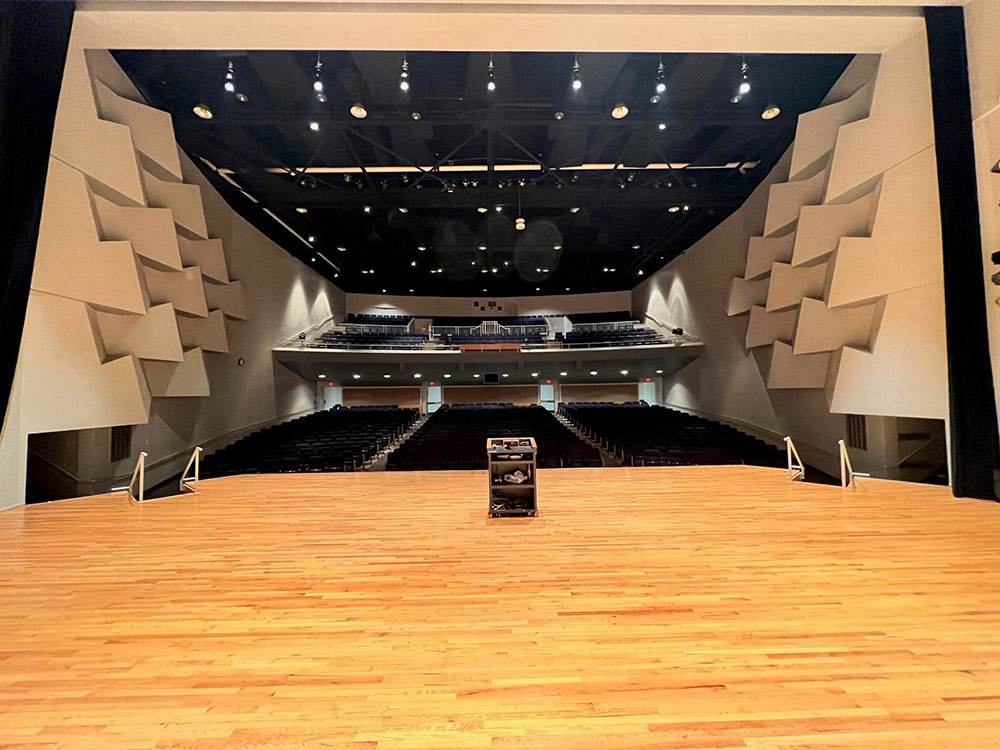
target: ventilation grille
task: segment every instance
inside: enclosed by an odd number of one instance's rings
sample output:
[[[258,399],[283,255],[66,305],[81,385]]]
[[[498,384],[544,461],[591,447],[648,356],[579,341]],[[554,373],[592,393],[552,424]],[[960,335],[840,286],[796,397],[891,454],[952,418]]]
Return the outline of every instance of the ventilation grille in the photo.
[[[123,461],[129,458],[131,454],[131,444],[134,426],[128,425],[123,426],[116,426],[111,428],[110,451],[110,461],[113,462]]]
[[[865,415],[856,415],[848,414],[846,417],[846,427],[847,437],[846,442],[848,447],[863,450],[868,450],[867,437],[867,425]]]

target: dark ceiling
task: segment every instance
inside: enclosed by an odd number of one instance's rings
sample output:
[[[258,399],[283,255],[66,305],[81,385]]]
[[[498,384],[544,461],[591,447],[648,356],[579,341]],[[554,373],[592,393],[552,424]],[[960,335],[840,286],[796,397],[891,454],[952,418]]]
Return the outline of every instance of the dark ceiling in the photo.
[[[234,208],[294,256],[314,266],[348,292],[477,296],[628,290],[697,241],[743,203],[793,141],[797,115],[818,105],[851,58],[843,55],[771,55],[746,57],[752,90],[735,103],[743,59],[739,55],[596,53],[578,55],[580,88],[573,89],[573,53],[493,53],[495,91],[488,91],[488,53],[418,52],[407,54],[410,90],[400,90],[402,52],[321,52],[323,103],[314,89],[316,52],[117,51],[115,57],[152,106],[171,112],[179,143]],[[191,111],[198,102],[207,105],[215,116],[202,120]],[[761,119],[762,110],[773,101],[782,111],[775,119]],[[653,103],[660,60],[666,92]],[[629,108],[628,116],[615,120],[610,112],[619,101]],[[224,88],[229,61],[233,64],[233,92]],[[356,102],[368,111],[363,120],[349,113]],[[524,231],[514,228],[518,216],[527,220]]]

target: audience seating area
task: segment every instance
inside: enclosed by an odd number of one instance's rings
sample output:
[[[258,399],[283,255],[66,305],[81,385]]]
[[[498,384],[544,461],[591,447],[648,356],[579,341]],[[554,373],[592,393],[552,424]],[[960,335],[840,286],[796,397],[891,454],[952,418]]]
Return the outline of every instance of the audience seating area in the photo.
[[[544,316],[495,316],[486,315],[479,317],[434,317],[433,326],[446,327],[475,327],[481,325],[485,320],[495,321],[504,326],[548,326]]]
[[[639,466],[741,464],[781,467],[785,466],[785,452],[743,433],[733,427],[664,407],[650,406],[644,402],[621,404],[597,402],[560,404],[559,411],[583,433],[629,465]]]
[[[355,471],[394,442],[418,420],[419,412],[415,409],[401,409],[397,407],[363,406],[350,408],[339,407],[305,416],[249,434],[204,459],[201,468],[201,477],[214,477],[241,474],[294,472],[338,472]]]
[[[382,334],[327,331],[314,341],[310,342],[310,346],[324,348],[355,348],[378,349],[420,349],[426,338],[421,334]]]
[[[615,312],[581,313],[570,314],[567,316],[573,324],[594,323],[603,323],[624,322],[633,320],[633,317],[629,311],[617,311]]]
[[[348,313],[346,323],[378,325],[407,326],[411,320],[411,316],[386,315],[364,314],[360,314]]]
[[[615,346],[633,346],[666,343],[665,339],[654,330],[643,328],[636,328],[629,330],[607,331],[572,331],[565,334],[563,347],[582,347],[598,345]]]
[[[488,437],[534,437],[537,443],[539,468],[602,466],[600,452],[581,439],[541,406],[516,407],[511,404],[445,405],[430,416],[419,429],[388,456],[387,469],[392,470],[426,470],[455,469],[478,470],[487,468],[486,441]]]
[[[542,338],[540,334],[458,334],[444,337],[444,341],[450,341],[452,345],[471,344],[542,344]]]

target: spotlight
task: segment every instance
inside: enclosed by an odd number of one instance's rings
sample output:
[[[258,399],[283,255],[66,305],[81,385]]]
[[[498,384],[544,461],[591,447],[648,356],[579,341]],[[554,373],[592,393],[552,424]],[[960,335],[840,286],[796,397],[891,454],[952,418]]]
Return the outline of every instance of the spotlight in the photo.
[[[363,211],[365,214],[369,214],[373,211],[371,206],[367,204],[363,206]]]
[[[631,246],[633,250],[638,250],[640,249],[640,245],[639,243],[635,243]]]
[[[581,68],[576,56],[574,54],[574,62],[571,77],[571,85],[573,90],[580,90],[582,87],[581,72]]]
[[[780,107],[774,103],[770,103],[763,111],[760,117],[765,120],[771,120],[777,117],[781,112]]]
[[[484,244],[480,244],[477,248],[481,251],[485,251],[487,250],[487,246]]]
[[[311,258],[311,262],[315,263],[317,259],[316,256],[312,256]]]
[[[570,207],[569,211],[571,214],[575,214],[579,212],[581,207],[577,206],[572,206],[574,207]]]
[[[621,375],[626,376],[628,375],[629,371],[630,370],[624,369],[623,368],[620,372]]]
[[[418,265],[417,262],[418,261],[411,261],[410,265],[411,267],[415,267]]]
[[[662,374],[663,372],[663,370],[662,369],[658,369],[654,372],[657,374]]]
[[[346,247],[342,245],[341,245],[337,247],[337,250],[340,252],[346,252]]]
[[[309,235],[307,239],[309,240],[307,241],[311,243],[315,242],[315,238],[316,239],[314,235]]]
[[[297,213],[303,214],[307,213],[308,209],[304,207],[298,207],[295,209]]]
[[[556,251],[558,251],[562,249],[562,245],[560,244],[554,244],[553,246],[553,250]]]
[[[503,211],[503,207],[501,205],[497,205],[496,204],[495,209],[497,212],[501,212]]]
[[[561,120],[564,118],[564,114],[562,111],[558,111],[554,113],[554,118],[557,120]]]
[[[656,81],[655,90],[657,94],[662,94],[666,92],[665,73],[665,69],[661,57],[660,59],[656,76]]]
[[[640,269],[637,274],[638,276],[642,276],[644,275],[644,271],[641,269]]]
[[[509,376],[509,374],[507,373],[503,373],[502,376],[504,378],[508,378]]]
[[[615,105],[611,111],[611,114],[614,119],[622,119],[628,115],[629,111],[628,107],[623,103],[620,102]]]
[[[680,206],[671,206],[668,208],[668,212],[673,213],[675,213],[681,210]]]
[[[417,372],[419,373],[414,373],[414,377],[415,379],[419,379],[421,377],[421,373]]]
[[[486,206],[480,206],[476,209],[479,213],[483,214],[487,213],[488,209]]]
[[[320,130],[320,126],[319,122],[315,121],[310,121],[309,123],[309,127],[312,131],[316,132]]]
[[[403,214],[407,214],[408,212],[408,208],[406,207],[398,207],[399,212]]]
[[[235,93],[234,70],[233,61],[228,62],[227,70],[225,77],[224,90],[229,93]]]
[[[410,86],[409,81],[409,68],[405,53],[401,67],[399,89],[405,92],[408,91]]]
[[[595,370],[591,370],[590,373],[591,376],[596,376],[598,373],[599,372]]]
[[[741,64],[740,79],[738,86],[737,94],[741,97],[751,92],[751,82],[749,76],[749,70],[748,65],[744,59]]]
[[[683,211],[685,211],[686,212],[690,210],[690,206],[686,204],[683,207]]]
[[[382,377],[385,379],[389,379],[391,378],[391,374],[387,373],[383,373]]]
[[[472,376],[477,379],[480,378],[480,374],[478,373],[476,373]]]
[[[214,115],[211,109],[205,103],[199,103],[194,106],[192,110],[195,115],[202,119],[208,120],[212,119]]]
[[[496,90],[496,84],[495,79],[494,66],[492,57],[492,53],[490,53],[488,68],[488,76],[487,89],[490,93]]]
[[[663,131],[665,131],[667,127],[666,123],[662,122],[658,124],[658,130]]]
[[[449,379],[453,376],[449,373],[446,373],[442,376],[446,379]]]
[[[350,110],[350,114],[354,117],[358,119],[362,119],[367,118],[368,112],[364,105],[360,103],[356,103],[351,106]]]
[[[532,372],[530,376],[534,378],[534,377],[538,377],[539,373],[537,372]]]
[[[421,119],[421,113],[416,111],[410,113],[410,115],[413,120],[417,121]]]
[[[566,377],[568,373],[566,371],[562,371],[558,374],[562,377]]]
[[[421,244],[417,246],[417,250],[421,252],[426,251],[426,246]]]

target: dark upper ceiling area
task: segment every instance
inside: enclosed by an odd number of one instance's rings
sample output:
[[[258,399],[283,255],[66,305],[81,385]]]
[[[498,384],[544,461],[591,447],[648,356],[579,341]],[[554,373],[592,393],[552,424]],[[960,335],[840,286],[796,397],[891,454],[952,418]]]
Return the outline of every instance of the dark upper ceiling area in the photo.
[[[742,204],[791,144],[798,115],[818,106],[851,58],[843,55],[727,55],[723,54],[406,52],[408,91],[401,90],[403,51],[248,52],[119,50],[113,54],[151,105],[171,113],[179,143],[233,208],[289,252],[351,292],[464,296],[556,294],[629,289],[700,239]],[[750,90],[736,101],[745,61]],[[781,112],[771,120],[761,115],[773,103]],[[199,103],[212,112],[209,120],[192,111]],[[629,113],[617,120],[611,111],[621,103]],[[323,63],[317,91],[316,59]]]

